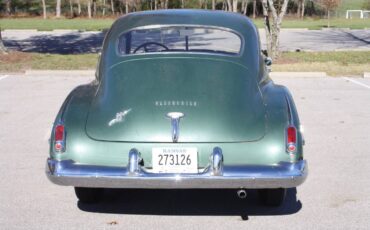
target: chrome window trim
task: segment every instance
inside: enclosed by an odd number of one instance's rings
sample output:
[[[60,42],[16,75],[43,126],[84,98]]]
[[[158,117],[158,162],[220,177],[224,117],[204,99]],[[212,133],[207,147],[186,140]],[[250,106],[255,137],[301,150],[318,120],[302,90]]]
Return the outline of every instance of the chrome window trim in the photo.
[[[207,26],[196,24],[170,24],[160,25],[154,24],[156,25],[150,25],[137,27],[126,30],[118,34],[118,35],[115,40],[116,40],[114,44],[115,46],[115,52],[117,56],[122,57],[128,57],[145,55],[170,54],[197,54],[221,56],[235,57],[239,57],[243,56],[245,47],[245,40],[241,33],[238,32],[229,28],[217,26],[213,26],[207,25]],[[186,27],[196,27],[214,29],[230,32],[238,36],[241,42],[240,48],[238,53],[236,54],[224,54],[208,52],[186,52],[182,51],[166,52],[159,52],[141,53],[124,55],[119,52],[119,39],[122,35],[122,34],[130,32],[135,30],[152,29],[162,28],[175,27],[181,27],[179,26]]]

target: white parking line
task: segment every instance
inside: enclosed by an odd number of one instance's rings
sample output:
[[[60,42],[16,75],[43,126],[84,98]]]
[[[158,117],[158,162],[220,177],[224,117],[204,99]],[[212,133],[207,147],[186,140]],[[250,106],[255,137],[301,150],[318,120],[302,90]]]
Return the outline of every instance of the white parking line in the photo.
[[[10,76],[8,75],[3,75],[5,76],[0,76],[0,80],[2,80]]]
[[[358,81],[345,77],[342,78],[346,80],[347,80],[353,83],[364,87],[370,89],[370,86]]]

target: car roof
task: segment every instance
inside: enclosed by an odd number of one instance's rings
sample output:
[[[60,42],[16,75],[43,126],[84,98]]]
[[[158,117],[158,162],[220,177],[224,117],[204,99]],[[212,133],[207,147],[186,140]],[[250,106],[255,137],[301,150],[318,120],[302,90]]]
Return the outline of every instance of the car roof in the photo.
[[[222,11],[178,9],[174,9],[172,10],[164,10],[146,11],[131,13],[121,17],[113,25],[111,31],[113,33],[117,32],[121,33],[132,29],[138,27],[154,25],[191,25],[212,26],[228,28],[237,32],[243,36],[250,35],[251,30],[256,33],[256,29],[252,21],[245,16],[240,14]]]
[[[139,58],[146,58],[149,54],[151,58],[157,57],[190,55],[197,56],[211,55],[213,57],[217,56],[223,59],[229,59],[230,61],[237,62],[243,65],[247,65],[251,68],[255,68],[259,65],[260,45],[258,30],[251,20],[245,16],[240,14],[222,11],[178,9],[176,10],[164,10],[146,11],[131,13],[121,17],[114,23],[104,39],[103,48],[103,54],[104,66],[108,67],[116,64],[122,61]],[[118,55],[117,46],[120,35],[125,32],[141,27],[152,26],[160,26],[162,25],[183,25],[216,27],[225,28],[236,32],[242,39],[243,43],[240,55],[218,55],[202,53],[178,53],[168,54],[156,53],[141,55]]]

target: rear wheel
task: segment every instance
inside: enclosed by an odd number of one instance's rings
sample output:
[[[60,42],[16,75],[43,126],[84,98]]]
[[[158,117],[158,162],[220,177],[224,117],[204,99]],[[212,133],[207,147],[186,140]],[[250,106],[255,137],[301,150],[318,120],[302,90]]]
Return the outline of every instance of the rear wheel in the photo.
[[[75,193],[80,202],[85,203],[96,203],[102,200],[103,196],[103,188],[89,188],[79,187],[75,187]]]
[[[258,190],[259,198],[261,203],[268,206],[272,206],[277,207],[283,204],[286,194],[287,189],[283,188],[279,188],[277,189],[262,189]]]

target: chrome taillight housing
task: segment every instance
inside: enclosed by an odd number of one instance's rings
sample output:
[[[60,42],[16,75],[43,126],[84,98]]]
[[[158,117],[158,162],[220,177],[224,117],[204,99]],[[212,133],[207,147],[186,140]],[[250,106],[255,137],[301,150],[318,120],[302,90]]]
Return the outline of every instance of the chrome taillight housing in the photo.
[[[297,131],[296,127],[292,126],[288,126],[288,128],[286,130],[286,149],[288,153],[295,153],[297,149]]]
[[[66,133],[64,124],[60,123],[54,127],[54,136],[53,145],[54,151],[60,153],[65,151],[65,141]]]

